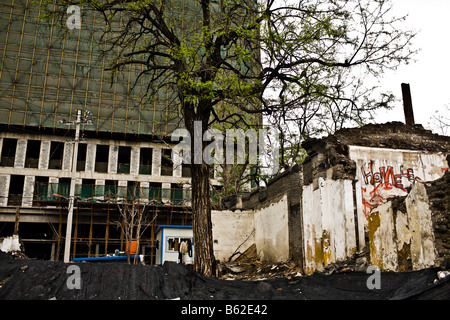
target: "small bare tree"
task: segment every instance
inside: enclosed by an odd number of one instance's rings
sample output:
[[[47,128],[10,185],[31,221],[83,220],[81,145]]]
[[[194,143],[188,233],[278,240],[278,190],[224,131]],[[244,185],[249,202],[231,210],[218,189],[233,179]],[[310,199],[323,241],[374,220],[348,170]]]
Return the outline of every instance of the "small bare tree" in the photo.
[[[118,203],[118,209],[120,213],[121,221],[117,221],[117,225],[121,228],[124,234],[126,242],[127,262],[131,265],[131,245],[132,241],[136,241],[136,252],[139,252],[140,244],[140,239],[147,228],[156,220],[157,216],[156,212],[151,213],[145,201],[141,201],[140,190],[136,184],[131,188],[128,188],[124,199],[122,203]],[[135,254],[133,263],[138,264],[138,254]]]
[[[450,117],[448,116],[450,111],[450,104],[446,104],[444,112],[442,112],[436,111],[434,115],[430,117],[431,123],[428,124],[432,126],[432,129],[436,130],[438,134],[444,135],[448,135],[450,132],[449,133],[450,123]]]

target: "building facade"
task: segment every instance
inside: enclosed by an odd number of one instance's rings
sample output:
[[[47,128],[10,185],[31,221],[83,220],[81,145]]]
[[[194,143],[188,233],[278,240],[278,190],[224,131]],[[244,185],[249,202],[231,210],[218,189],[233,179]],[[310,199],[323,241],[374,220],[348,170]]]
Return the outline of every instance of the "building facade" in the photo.
[[[180,156],[171,153],[173,145],[167,142],[169,134],[181,124],[178,107],[172,110],[171,95],[166,92],[152,103],[142,103],[147,85],[145,77],[136,80],[141,68],[130,66],[115,74],[105,71],[110,57],[104,53],[100,38],[103,28],[99,14],[82,8],[81,17],[81,28],[65,32],[57,19],[42,19],[44,11],[30,0],[0,0],[0,6],[0,219],[0,239],[14,233],[19,235],[26,255],[36,258],[62,260],[71,181],[75,179],[75,191],[71,248],[70,257],[97,256],[126,250],[121,209],[125,204],[133,202],[145,209],[149,222],[142,228],[141,252],[151,264],[155,262],[155,231],[159,225],[191,225],[190,168],[181,164]],[[82,124],[77,154],[74,151],[75,126],[66,125],[76,120],[77,110],[88,111],[91,122]],[[196,23],[198,13],[196,1],[183,1],[186,19]],[[219,184],[211,170],[212,184]]]

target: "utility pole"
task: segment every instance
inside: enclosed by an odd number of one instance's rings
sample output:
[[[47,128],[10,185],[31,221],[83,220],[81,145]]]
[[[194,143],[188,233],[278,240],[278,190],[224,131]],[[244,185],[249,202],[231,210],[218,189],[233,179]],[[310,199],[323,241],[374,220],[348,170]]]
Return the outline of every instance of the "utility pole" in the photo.
[[[65,120],[61,120],[60,123],[68,125],[75,125],[76,127],[74,144],[72,157],[71,176],[68,213],[66,224],[65,251],[64,249],[64,262],[67,263],[70,261],[70,256],[71,238],[73,219],[73,212],[75,197],[75,183],[77,162],[79,139],[80,141],[80,129],[82,123],[89,124],[93,122],[88,119],[90,115],[90,111],[86,111],[83,117],[81,109],[77,109],[77,118],[75,122],[66,122]]]

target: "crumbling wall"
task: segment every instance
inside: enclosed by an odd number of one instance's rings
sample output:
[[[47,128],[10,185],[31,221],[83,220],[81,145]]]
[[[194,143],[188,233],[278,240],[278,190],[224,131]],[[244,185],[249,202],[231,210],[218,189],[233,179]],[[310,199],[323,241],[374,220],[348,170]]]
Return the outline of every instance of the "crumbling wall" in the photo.
[[[242,253],[255,243],[258,258],[262,261],[273,262],[287,261],[290,257],[290,250],[288,232],[288,204],[287,195],[283,195],[278,200],[256,210],[238,210],[212,211],[213,240],[214,244],[214,251],[216,259],[227,262],[233,255],[239,252]]]
[[[310,184],[304,187],[303,194],[303,212],[302,219],[303,223],[302,227],[304,243],[304,269],[306,273],[311,273],[317,270],[322,271],[324,267],[334,262],[343,260],[354,255],[357,250],[357,240],[353,207],[353,192],[352,181],[348,180],[337,180],[325,179],[318,177],[318,186],[315,190],[314,184]]]
[[[378,266],[384,270],[399,271],[407,271],[418,270],[436,266],[435,241],[428,196],[424,184],[419,182],[414,184],[410,192],[407,196],[388,201],[377,207],[375,211],[370,214],[368,218],[368,224],[370,244],[370,251],[371,263]]]
[[[448,162],[446,157],[450,149],[450,138],[433,134],[419,125],[408,126],[400,123],[389,123],[382,125],[368,125],[360,128],[344,129],[331,136],[321,139],[312,139],[302,143],[308,154],[303,167],[303,190],[302,223],[305,271],[309,273],[321,269],[331,262],[342,260],[342,255],[338,254],[342,244],[347,241],[348,234],[343,232],[339,233],[332,231],[335,225],[349,224],[355,227],[355,234],[348,238],[353,245],[353,237],[357,243],[356,250],[361,250],[369,244],[372,263],[388,270],[414,270],[428,267],[436,264],[434,243],[442,251],[439,257],[448,253],[448,240],[446,234],[448,225],[447,214],[444,209],[434,214],[432,209],[426,210],[429,203],[418,182],[432,181],[441,177],[448,171]],[[402,210],[393,209],[391,199],[400,196],[406,199]],[[350,246],[346,251],[345,257],[350,258],[355,247]],[[440,233],[437,241],[433,238],[436,228]],[[436,202],[443,208],[441,193]],[[414,192],[406,197],[417,182]],[[435,227],[431,228],[432,219]]]
[[[268,183],[267,188],[259,189],[255,191],[248,196],[242,199],[242,208],[248,210],[257,210],[268,206],[272,203],[277,203],[285,194],[287,197],[288,208],[287,215],[287,221],[288,227],[285,231],[289,242],[289,252],[288,256],[293,259],[296,263],[301,264],[303,259],[302,256],[302,248],[301,213],[301,204],[303,177],[302,167],[299,165],[295,165],[272,179]]]

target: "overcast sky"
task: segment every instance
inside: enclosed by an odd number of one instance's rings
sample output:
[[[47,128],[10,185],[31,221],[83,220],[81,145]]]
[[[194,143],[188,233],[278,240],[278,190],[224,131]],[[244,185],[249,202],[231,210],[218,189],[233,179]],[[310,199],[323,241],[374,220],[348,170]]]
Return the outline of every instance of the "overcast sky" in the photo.
[[[395,106],[394,110],[381,112],[376,118],[376,122],[381,123],[392,121],[399,121],[404,122],[401,87],[401,83],[409,83],[411,88],[412,102],[414,110],[415,122],[427,127],[431,117],[435,111],[445,113],[445,104],[450,105],[450,0],[392,0],[396,15],[410,14],[408,18],[404,23],[407,28],[419,31],[418,35],[414,41],[415,47],[423,49],[416,57],[417,62],[401,67],[396,71],[385,73],[382,83],[384,89],[392,91],[400,100]]]

